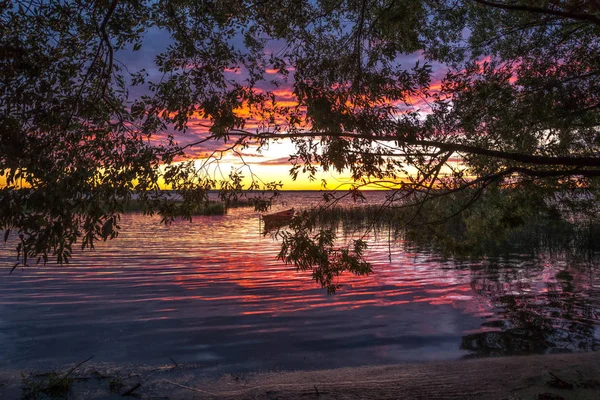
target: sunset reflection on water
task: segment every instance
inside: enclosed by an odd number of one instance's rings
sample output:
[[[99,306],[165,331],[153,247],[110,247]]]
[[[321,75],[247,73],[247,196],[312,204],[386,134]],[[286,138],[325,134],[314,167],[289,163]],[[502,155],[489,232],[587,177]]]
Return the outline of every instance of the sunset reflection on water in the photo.
[[[232,209],[227,216],[196,217],[192,223],[178,221],[167,227],[159,224],[158,219],[132,213],[122,217],[120,238],[99,245],[95,251],[76,254],[71,265],[25,268],[0,275],[0,366],[18,368],[73,362],[95,355],[98,362],[166,363],[171,357],[179,363],[197,363],[215,371],[323,368],[478,356],[595,350],[599,343],[600,280],[596,264],[570,264],[563,259],[513,254],[502,260],[453,262],[413,248],[398,240],[387,242],[387,235],[372,235],[367,257],[374,265],[372,276],[340,276],[341,290],[332,297],[314,283],[309,272],[299,272],[276,259],[280,244],[270,236],[262,236],[258,215],[249,208]],[[2,252],[5,265],[9,265],[12,249],[5,245]]]

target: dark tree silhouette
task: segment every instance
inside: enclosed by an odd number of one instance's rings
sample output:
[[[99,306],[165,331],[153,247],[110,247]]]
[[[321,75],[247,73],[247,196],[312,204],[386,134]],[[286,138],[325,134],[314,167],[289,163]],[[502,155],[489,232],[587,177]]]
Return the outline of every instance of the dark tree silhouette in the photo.
[[[190,217],[194,205],[207,199],[207,190],[222,189],[223,196],[236,195],[242,189],[240,169],[217,181],[211,168],[223,153],[259,147],[286,137],[296,145],[296,152],[290,155],[292,177],[304,172],[314,177],[318,167],[349,172],[354,179],[350,192],[359,197],[357,189],[371,184],[393,190],[386,205],[415,206],[415,215],[421,214],[425,203],[440,196],[460,192],[470,193],[463,205],[470,206],[487,187],[522,187],[559,191],[576,188],[594,196],[600,169],[598,124],[600,105],[600,10],[594,1],[372,0],[308,0],[131,1],[65,2],[35,0],[0,2],[0,81],[0,161],[6,183],[0,191],[0,228],[18,237],[19,262],[26,264],[29,259],[68,261],[73,244],[80,240],[83,247],[117,235],[119,214],[133,195],[148,213],[159,212],[167,222],[176,216]],[[346,252],[333,251],[334,239],[299,223],[285,235],[281,258],[302,268],[318,268],[325,277],[347,270],[367,274],[369,267],[361,258],[364,242],[358,241]],[[170,39],[144,71],[132,62],[136,53],[157,43],[148,44],[150,32]],[[181,146],[172,132],[187,132],[192,118],[201,119],[207,133]],[[279,103],[272,87],[290,85],[296,104]],[[162,183],[176,191],[183,201],[175,206],[158,186]],[[202,163],[194,163],[190,150],[210,148]],[[250,188],[277,189],[278,183],[263,183],[255,177]],[[241,71],[239,80],[231,77],[231,70]]]

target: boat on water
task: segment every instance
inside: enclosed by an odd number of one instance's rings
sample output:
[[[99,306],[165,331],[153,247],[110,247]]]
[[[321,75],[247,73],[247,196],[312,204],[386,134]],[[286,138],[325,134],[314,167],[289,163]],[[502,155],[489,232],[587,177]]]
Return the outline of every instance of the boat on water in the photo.
[[[294,215],[294,208],[270,214],[263,214],[261,219],[265,222],[265,227],[272,227],[285,225],[290,222]]]

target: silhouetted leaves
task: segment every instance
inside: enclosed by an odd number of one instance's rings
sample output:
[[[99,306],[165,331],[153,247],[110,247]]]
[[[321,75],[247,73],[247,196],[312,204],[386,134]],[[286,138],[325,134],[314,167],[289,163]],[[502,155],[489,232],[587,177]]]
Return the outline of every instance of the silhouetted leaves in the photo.
[[[393,190],[385,206],[414,210],[407,223],[443,224],[478,203],[483,193],[512,188],[530,194],[533,200],[556,198],[555,216],[561,215],[560,207],[581,207],[582,202],[596,202],[599,172],[600,78],[599,11],[589,2],[506,2],[406,0],[402,1],[317,1],[281,0],[275,3],[235,0],[199,2],[163,0],[154,2],[103,2],[13,1],[3,3],[0,20],[5,32],[0,42],[0,169],[6,183],[0,190],[0,230],[16,232],[19,261],[68,261],[75,243],[91,248],[95,241],[116,237],[118,216],[134,199],[148,215],[158,212],[165,224],[178,217],[191,219],[213,190],[220,190],[223,202],[234,201],[247,189],[268,192],[252,198],[257,209],[267,210],[280,183],[259,181],[247,164],[222,172],[218,165],[225,155],[264,148],[272,141],[288,137],[295,146],[289,174],[317,179],[318,168],[351,177],[350,194],[360,199],[360,188],[370,185]],[[332,290],[336,276],[346,270],[368,274],[369,267],[362,259],[362,243],[339,247],[331,233],[299,225],[283,236],[282,259],[302,269],[314,268],[315,278]],[[482,226],[514,229],[536,217],[507,194],[487,212],[477,207],[454,228],[483,233]],[[449,207],[433,206],[431,216],[423,213],[425,203],[437,203],[443,196],[451,199]],[[135,56],[146,49],[155,54],[147,66],[137,65]],[[280,102],[275,88],[289,87],[291,101]],[[180,145],[183,132],[197,135]],[[168,40],[149,43],[156,33]]]

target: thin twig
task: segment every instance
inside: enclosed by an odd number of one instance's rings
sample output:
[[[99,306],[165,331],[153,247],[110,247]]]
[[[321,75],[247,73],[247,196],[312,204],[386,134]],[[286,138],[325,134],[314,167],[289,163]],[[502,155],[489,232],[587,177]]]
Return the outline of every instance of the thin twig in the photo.
[[[70,369],[65,375],[59,382],[59,384],[61,383],[72,373],[79,367],[90,360],[96,356],[94,355],[93,355],[86,359],[87,360],[82,361]]]

